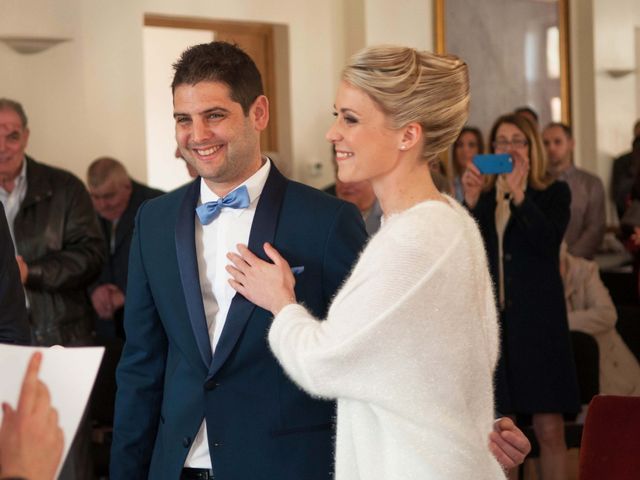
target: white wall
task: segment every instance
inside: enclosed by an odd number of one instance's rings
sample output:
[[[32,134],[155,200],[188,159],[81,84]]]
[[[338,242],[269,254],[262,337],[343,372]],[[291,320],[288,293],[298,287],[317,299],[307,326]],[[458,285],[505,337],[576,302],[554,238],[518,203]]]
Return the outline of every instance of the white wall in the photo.
[[[633,123],[638,117],[636,79],[638,74],[637,69],[635,47],[635,28],[640,26],[640,3],[636,0],[617,0],[614,9],[611,0],[594,0],[595,70],[598,145],[599,153],[605,159],[630,149]],[[618,78],[610,75],[613,70],[629,70],[633,72]],[[605,166],[602,161],[601,167]]]
[[[597,174],[599,173],[596,137],[596,121],[594,63],[593,0],[570,0],[570,34],[571,88],[572,126],[576,144],[574,152],[574,159],[576,164]]]
[[[291,159],[293,177],[318,186],[329,183],[333,176],[328,145],[323,136],[332,120],[331,111],[340,70],[349,55],[366,44],[383,43],[405,44],[426,49],[433,47],[432,0],[329,0],[322,2],[308,2],[296,0],[237,0],[233,2],[212,2],[208,0],[133,0],[125,2],[111,2],[99,0],[4,0],[0,20],[0,35],[24,35],[68,37],[73,40],[38,54],[21,56],[0,43],[0,94],[23,102],[29,116],[32,133],[28,152],[42,161],[67,168],[83,179],[88,164],[98,156],[109,155],[121,160],[136,180],[147,181],[143,57],[143,17],[145,13],[274,23],[288,26],[289,76],[282,84],[289,84],[289,95],[279,95],[279,100],[288,97],[290,108],[283,116],[290,129]],[[325,165],[320,175],[311,178],[308,166],[318,162]]]
[[[174,132],[173,105],[169,87],[173,78],[173,70],[172,65],[184,50],[190,46],[212,41],[214,36],[213,32],[206,30],[170,28],[145,26],[143,31],[145,118],[145,128],[147,181],[165,191],[171,190],[180,185],[188,182],[190,178],[184,161],[175,158],[176,141]]]
[[[392,44],[405,45],[424,50],[433,50],[434,42],[433,17],[433,0],[364,0],[365,23],[366,41],[367,45],[382,44]]]
[[[640,3],[636,0],[593,0],[595,93],[597,153],[598,172],[608,186],[613,158],[630,149],[632,140],[632,128],[635,121],[639,116],[637,83],[638,67],[635,49],[636,41],[635,34],[636,28],[640,26]],[[614,70],[631,72],[617,78],[612,74]]]
[[[29,56],[19,55],[0,43],[0,95],[17,99],[23,103],[31,120],[32,137],[28,152],[43,161],[65,167],[84,179],[86,167],[97,156],[110,155],[122,160],[135,178],[146,181],[143,76],[143,14],[148,13],[286,24],[289,28],[290,102],[290,130],[295,168],[294,175],[305,180],[305,164],[329,161],[329,148],[323,136],[331,120],[335,80],[345,59],[342,23],[336,21],[336,12],[343,12],[343,1],[303,2],[292,0],[248,0],[231,2],[148,0],[109,2],[97,0],[16,0],[3,3],[3,13],[0,17],[0,35],[37,35],[73,37],[73,41],[54,47],[49,51]],[[326,178],[313,178],[314,183],[327,183]]]

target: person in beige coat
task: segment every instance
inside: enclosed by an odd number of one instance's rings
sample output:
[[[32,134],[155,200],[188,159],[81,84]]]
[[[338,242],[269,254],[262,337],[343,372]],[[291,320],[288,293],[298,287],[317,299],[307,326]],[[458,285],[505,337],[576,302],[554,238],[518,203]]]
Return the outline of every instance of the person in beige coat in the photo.
[[[615,395],[640,395],[640,365],[635,357],[616,330],[617,313],[608,291],[600,279],[597,263],[570,255],[562,244],[560,266],[564,284],[569,326],[571,330],[584,332],[593,336],[598,343],[600,359],[599,368],[600,393]]]

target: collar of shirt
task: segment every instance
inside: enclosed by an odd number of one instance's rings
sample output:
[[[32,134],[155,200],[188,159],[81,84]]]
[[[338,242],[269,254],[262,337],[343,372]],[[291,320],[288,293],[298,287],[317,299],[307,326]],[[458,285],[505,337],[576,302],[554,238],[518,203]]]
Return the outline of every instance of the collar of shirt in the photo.
[[[264,162],[257,172],[240,184],[235,187],[232,191],[244,185],[248,190],[251,205],[253,205],[261,194],[269,174],[270,170],[271,162],[269,158],[263,157]],[[199,205],[212,201],[216,201],[221,198],[212,191],[206,183],[201,177],[201,183]],[[225,208],[222,212],[232,215],[239,216],[244,212],[244,209]]]
[[[11,192],[7,192],[4,188],[0,186],[0,193],[1,193],[8,197],[12,193],[17,190],[19,191],[22,190],[22,185],[26,183],[26,169],[27,165],[26,158],[24,158],[22,164],[20,172],[14,180],[15,184],[14,188]]]
[[[568,179],[570,177],[575,173],[576,169],[575,165],[572,163],[565,171],[560,174],[559,179],[564,180]]]

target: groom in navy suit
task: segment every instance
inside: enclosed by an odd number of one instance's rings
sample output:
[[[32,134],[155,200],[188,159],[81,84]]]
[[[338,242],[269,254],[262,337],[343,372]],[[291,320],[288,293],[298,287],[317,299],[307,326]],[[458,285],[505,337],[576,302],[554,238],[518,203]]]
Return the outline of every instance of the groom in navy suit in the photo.
[[[110,476],[114,480],[154,479],[279,480],[326,480],[332,477],[334,403],[309,397],[288,379],[271,353],[265,340],[272,316],[235,293],[228,283],[226,253],[242,243],[264,258],[263,245],[269,241],[285,256],[296,275],[296,297],[318,316],[324,316],[330,300],[347,275],[367,237],[356,207],[284,178],[269,159],[261,155],[259,138],[269,119],[268,100],[263,94],[260,75],[253,61],[238,48],[222,41],[188,48],[174,66],[173,94],[176,137],[182,155],[201,175],[193,183],[141,205],[138,213],[131,250],[124,322],[126,342],[117,373],[118,382]]]

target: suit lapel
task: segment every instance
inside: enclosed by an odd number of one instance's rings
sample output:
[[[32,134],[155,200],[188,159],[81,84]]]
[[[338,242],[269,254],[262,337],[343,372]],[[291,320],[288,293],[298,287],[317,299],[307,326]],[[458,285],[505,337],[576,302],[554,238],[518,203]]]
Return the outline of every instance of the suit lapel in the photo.
[[[248,248],[262,259],[267,260],[263,250],[263,243],[268,242],[273,243],[277,227],[279,215],[287,182],[286,178],[276,169],[275,165],[271,162],[270,172],[260,197],[251,227]],[[236,294],[232,301],[220,339],[217,345],[209,371],[208,378],[212,377],[217,372],[227,359],[236,344],[256,306],[250,302],[240,294]]]
[[[197,178],[186,191],[178,211],[175,234],[176,251],[183,291],[191,325],[202,360],[206,366],[211,365],[212,353],[202,297],[198,271],[197,255],[195,244],[195,211],[200,191],[200,178]]]

